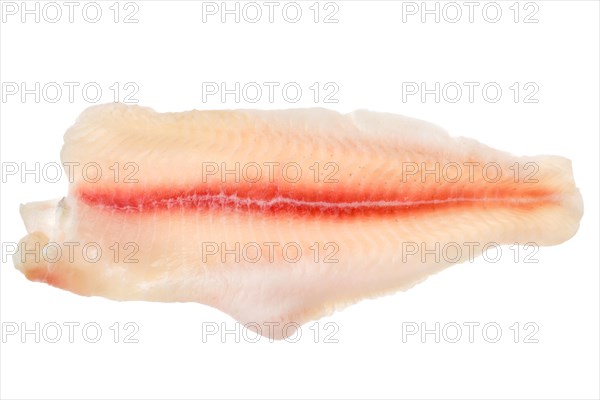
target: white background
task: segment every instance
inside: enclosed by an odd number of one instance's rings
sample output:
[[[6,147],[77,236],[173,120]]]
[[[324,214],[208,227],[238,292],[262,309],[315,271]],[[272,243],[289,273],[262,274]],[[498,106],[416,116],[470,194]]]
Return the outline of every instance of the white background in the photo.
[[[80,83],[96,82],[103,90],[102,102],[112,101],[111,84],[133,82],[140,88],[134,98],[160,111],[180,111],[195,108],[281,108],[323,106],[345,112],[360,108],[399,113],[428,120],[446,128],[451,134],[472,137],[489,145],[518,154],[559,154],[571,159],[586,208],[578,235],[564,244],[538,251],[539,263],[515,262],[506,247],[506,255],[497,264],[478,260],[450,268],[405,293],[362,302],[319,322],[317,343],[307,324],[298,343],[260,341],[253,344],[229,334],[223,344],[218,334],[202,341],[203,322],[236,326],[230,317],[206,306],[194,304],[119,303],[99,298],[85,298],[25,279],[3,255],[0,292],[2,324],[96,323],[104,330],[99,343],[87,343],[78,330],[72,344],[64,337],[58,342],[2,335],[0,392],[2,398],[180,398],[255,397],[548,398],[599,398],[598,138],[599,134],[599,7],[596,1],[540,1],[526,9],[522,2],[516,24],[513,2],[499,2],[503,15],[497,23],[487,22],[482,15],[483,2],[475,10],[471,24],[462,1],[458,3],[464,15],[456,24],[430,15],[423,24],[419,15],[403,15],[403,2],[336,2],[338,23],[322,23],[326,11],[321,3],[320,23],[313,22],[312,1],[300,4],[304,14],[298,23],[285,22],[279,5],[270,24],[265,14],[259,23],[220,21],[219,13],[203,22],[202,2],[136,1],[138,23],[122,23],[123,17],[135,8],[120,6],[119,23],[113,22],[112,2],[100,2],[103,13],[99,23],[85,22],[79,5],[70,24],[65,6],[60,22],[34,21],[34,16],[3,15],[1,42],[1,82]],[[17,94],[1,99],[1,162],[58,162],[63,133],[89,103],[76,88],[72,103],[66,90],[56,103]],[[2,183],[1,242],[16,242],[26,234],[17,210],[20,203],[59,197],[66,193],[66,181],[37,183],[30,176],[23,183],[17,175]],[[273,104],[264,96],[257,104],[214,96],[203,103],[202,82],[297,82],[305,91],[299,103],[286,102],[278,91]],[[473,103],[465,96],[455,103],[414,96],[403,102],[402,82],[480,82],[498,82],[504,92],[496,104],[483,99],[479,90]],[[401,340],[405,322],[434,323],[496,322],[504,331],[498,343],[488,343],[478,329],[471,344],[465,334],[457,344],[427,336],[424,344],[418,335]],[[338,84],[337,103],[315,103],[309,88],[314,82]],[[114,343],[110,325],[131,321],[138,325],[137,343]],[[511,84],[533,82],[538,86],[537,103],[523,103],[523,92],[515,104]],[[538,343],[523,343],[524,323],[536,323]],[[337,324],[336,343],[324,343],[325,322]],[[537,23],[523,23],[524,17],[536,8]],[[521,337],[514,343],[513,323],[520,323]]]

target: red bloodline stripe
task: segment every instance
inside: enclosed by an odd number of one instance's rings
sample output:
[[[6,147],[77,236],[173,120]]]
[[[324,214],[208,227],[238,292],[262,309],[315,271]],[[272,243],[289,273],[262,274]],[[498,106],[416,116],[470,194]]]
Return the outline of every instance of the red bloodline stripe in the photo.
[[[547,202],[551,193],[542,189],[520,185],[517,191],[515,185],[499,185],[488,191],[486,197],[476,195],[482,192],[482,186],[462,188],[460,198],[454,195],[454,188],[450,185],[435,187],[424,187],[406,186],[406,191],[399,190],[394,193],[354,193],[346,187],[335,186],[330,189],[328,187],[287,189],[272,185],[256,184],[247,186],[210,186],[204,185],[193,189],[179,188],[126,189],[122,187],[106,188],[81,187],[77,194],[81,201],[92,206],[98,206],[118,211],[142,213],[181,207],[196,210],[229,210],[270,213],[319,214],[341,215],[386,214],[411,211],[427,211],[454,206],[496,206],[506,204],[517,207],[530,207]]]

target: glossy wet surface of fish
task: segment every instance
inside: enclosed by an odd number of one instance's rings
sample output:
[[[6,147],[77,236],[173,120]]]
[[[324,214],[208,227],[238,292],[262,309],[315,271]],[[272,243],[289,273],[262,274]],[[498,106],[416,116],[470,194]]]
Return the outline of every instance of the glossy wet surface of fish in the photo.
[[[15,265],[31,280],[41,281],[83,295],[96,295],[118,300],[142,300],[172,302],[198,302],[218,308],[244,323],[301,324],[363,299],[411,287],[437,271],[481,253],[483,243],[533,243],[550,246],[567,240],[577,231],[582,213],[582,200],[573,180],[570,161],[558,156],[517,157],[464,138],[453,138],[433,124],[396,115],[359,111],[345,115],[322,109],[269,111],[247,110],[223,111],[195,111],[161,114],[143,107],[108,104],[87,109],[66,134],[61,157],[64,165],[88,166],[86,175],[75,175],[67,196],[60,200],[26,204],[21,211],[29,234],[20,244],[22,250],[15,257]],[[450,259],[429,254],[447,245],[456,245],[457,254]],[[272,335],[278,338],[290,333],[278,329]],[[87,252],[71,250],[76,243]]]

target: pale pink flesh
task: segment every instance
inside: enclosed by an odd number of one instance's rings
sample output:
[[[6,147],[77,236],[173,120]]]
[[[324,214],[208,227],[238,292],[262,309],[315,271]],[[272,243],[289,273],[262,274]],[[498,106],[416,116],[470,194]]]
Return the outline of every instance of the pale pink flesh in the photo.
[[[448,260],[423,257],[422,250],[456,242],[462,249],[461,263],[471,254],[465,243],[519,243],[557,244],[571,237],[577,230],[582,211],[581,198],[573,180],[569,161],[558,156],[515,157],[467,139],[453,139],[432,124],[398,116],[362,111],[344,115],[321,109],[277,111],[197,111],[175,114],[159,114],[144,108],[117,104],[88,108],[65,136],[62,162],[97,163],[104,172],[129,163],[135,166],[137,183],[115,181],[114,175],[106,174],[96,183],[87,182],[76,174],[67,199],[23,205],[22,212],[29,234],[22,242],[30,248],[56,242],[64,248],[64,242],[97,243],[105,252],[99,262],[87,262],[79,252],[52,263],[17,254],[14,262],[28,277],[84,295],[97,295],[119,300],[200,302],[223,310],[243,323],[305,323],[358,300],[407,288],[451,264]],[[295,164],[304,175],[295,183],[277,173],[252,182],[242,179],[238,183],[207,172],[207,167],[236,165]],[[474,166],[458,180],[436,182],[424,173],[406,174],[409,166],[443,166],[452,163]],[[524,176],[505,175],[494,183],[481,178],[484,166],[492,163],[508,174],[515,163],[537,165],[536,182],[524,182]],[[255,263],[218,253],[207,255],[207,245],[214,243],[229,250],[255,243],[266,256]],[[135,263],[126,263],[122,251],[118,261],[108,249],[115,245],[136,244]],[[281,247],[296,242],[303,253],[298,260],[283,259]],[[420,244],[416,254],[406,254],[406,243]],[[287,333],[277,329],[273,334],[278,339]],[[268,243],[276,243],[273,260]],[[315,162],[321,174],[314,179]]]

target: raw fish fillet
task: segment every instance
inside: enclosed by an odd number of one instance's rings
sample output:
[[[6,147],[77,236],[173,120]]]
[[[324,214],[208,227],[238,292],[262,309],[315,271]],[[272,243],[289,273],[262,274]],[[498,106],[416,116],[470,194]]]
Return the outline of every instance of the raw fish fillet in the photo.
[[[430,123],[396,115],[364,111],[341,114],[323,109],[203,111],[159,114],[151,109],[132,105],[110,104],[88,108],[65,134],[61,160],[72,169],[68,197],[23,205],[20,210],[28,232],[14,257],[16,266],[29,280],[40,281],[84,296],[101,296],[112,299],[203,303],[223,311],[254,330],[258,326],[275,326],[258,332],[278,339],[294,333],[289,327],[316,319],[357,301],[408,288],[448,266],[481,254],[484,244],[534,243],[538,245],[556,245],[572,237],[578,228],[583,208],[581,196],[574,183],[570,160],[556,156],[517,157],[465,138],[454,138]]]

